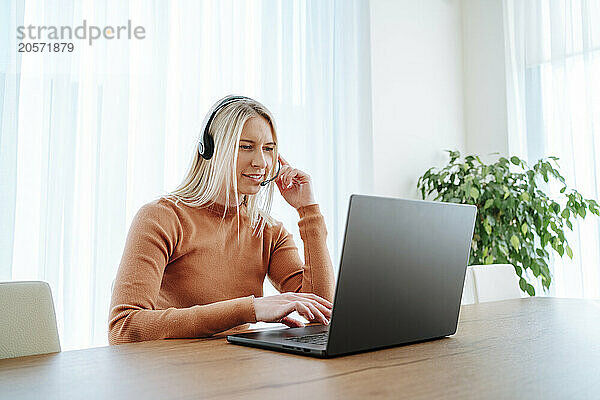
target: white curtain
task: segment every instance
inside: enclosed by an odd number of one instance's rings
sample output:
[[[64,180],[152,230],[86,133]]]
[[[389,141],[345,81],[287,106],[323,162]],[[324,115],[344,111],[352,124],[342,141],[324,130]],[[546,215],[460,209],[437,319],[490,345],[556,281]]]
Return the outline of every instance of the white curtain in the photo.
[[[174,187],[182,178],[193,151],[200,124],[209,105],[226,94],[235,93],[256,98],[272,110],[278,123],[280,151],[293,165],[310,173],[329,231],[328,245],[337,268],[349,193],[369,191],[372,178],[369,28],[368,2],[359,0],[307,1],[90,1],[74,2],[30,0],[1,3],[0,98],[0,201],[0,280],[45,280],[51,284],[63,349],[105,345],[110,293],[131,219],[140,206]],[[85,40],[75,40],[73,53],[51,54],[17,53],[16,26],[80,26],[85,18],[89,26],[126,25],[128,20],[145,29],[145,39],[97,40],[90,46]],[[302,252],[295,211],[278,196],[272,213],[293,233]],[[275,291],[266,287],[266,295]]]
[[[600,2],[595,0],[504,0],[505,39],[510,152],[533,162],[542,157],[552,155],[559,157],[560,170],[570,186],[575,188],[586,198],[598,199],[600,190]],[[597,217],[590,213],[583,222],[574,224],[574,232],[567,231],[566,237],[575,253],[573,260],[556,256],[553,262],[554,281],[550,294],[563,297],[600,298],[600,225]],[[553,196],[559,196],[560,184],[547,187]]]

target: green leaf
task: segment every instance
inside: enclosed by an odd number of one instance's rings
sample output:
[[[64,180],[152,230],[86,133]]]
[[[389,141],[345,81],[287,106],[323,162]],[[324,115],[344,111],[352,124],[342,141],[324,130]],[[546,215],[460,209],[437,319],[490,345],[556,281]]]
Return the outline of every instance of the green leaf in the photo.
[[[526,233],[527,235],[528,229],[528,225],[525,223],[523,223],[521,227],[521,231],[525,237]]]
[[[492,229],[492,228],[487,220],[487,219],[483,222],[484,228],[485,230],[488,235],[491,235]]]
[[[585,218],[586,214],[586,208],[584,206],[580,206],[582,207],[578,208],[578,214],[583,218]]]
[[[518,251],[520,247],[520,242],[517,236],[513,234],[510,239],[510,242],[515,249],[516,250]]]
[[[519,285],[522,291],[525,292],[526,292],[527,288],[527,283],[524,278],[521,277],[519,280]]]
[[[566,252],[570,259],[574,258],[573,257],[573,252],[569,245],[566,245]]]
[[[535,296],[535,290],[533,286],[529,284],[527,284],[527,290],[526,288],[527,293],[531,296]]]
[[[543,232],[545,233],[542,233],[541,238],[540,236],[541,244],[542,248],[545,248],[548,242],[551,235],[547,232]]]
[[[479,192],[475,187],[471,187],[470,190],[470,195],[476,202],[479,196]]]
[[[446,150],[444,151],[448,152],[451,158],[451,162],[452,162],[456,159],[460,157],[460,152],[458,151]]]
[[[527,192],[523,192],[521,195],[522,200],[526,202],[529,202],[530,198],[529,194]]]
[[[516,265],[514,265],[515,271],[518,276],[521,277],[522,273],[522,268],[520,266]]]
[[[485,260],[485,264],[488,265],[492,264],[494,260],[494,257],[492,255],[488,255]]]
[[[566,219],[570,217],[570,213],[569,209],[566,208],[561,212],[561,216]]]
[[[571,222],[569,221],[571,220],[566,220],[566,225],[571,229],[569,230],[573,230],[573,226]]]
[[[534,276],[538,277],[540,274],[540,266],[534,261],[532,261],[531,265],[530,263],[530,268],[532,271],[534,275]]]
[[[537,250],[536,248],[536,253],[541,257],[545,257],[545,255],[543,251],[543,250],[538,248]]]
[[[518,157],[514,156],[512,156],[510,160],[511,160],[511,162],[515,165],[519,165],[520,161]]]

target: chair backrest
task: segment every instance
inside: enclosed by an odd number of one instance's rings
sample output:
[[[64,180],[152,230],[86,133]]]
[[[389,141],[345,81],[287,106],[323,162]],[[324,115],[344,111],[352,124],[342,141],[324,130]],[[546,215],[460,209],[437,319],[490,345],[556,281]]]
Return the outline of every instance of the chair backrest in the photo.
[[[56,352],[60,352],[60,347],[54,305],[50,288],[47,282],[29,281],[27,282],[0,282],[0,359]]]
[[[510,264],[493,264],[489,265],[473,265],[468,268],[472,271],[476,303],[496,301],[519,298],[521,297],[521,292],[518,283],[518,278],[515,272],[514,266]]]

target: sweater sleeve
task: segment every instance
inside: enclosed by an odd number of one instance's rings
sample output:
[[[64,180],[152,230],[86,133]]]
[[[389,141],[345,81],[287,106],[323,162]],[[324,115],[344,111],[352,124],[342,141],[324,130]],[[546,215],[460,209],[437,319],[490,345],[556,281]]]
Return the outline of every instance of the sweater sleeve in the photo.
[[[245,297],[203,305],[197,305],[187,308],[155,309],[164,271],[177,245],[183,234],[181,225],[175,211],[168,207],[157,203],[151,203],[142,207],[135,216],[129,232],[113,289],[109,319],[109,344],[113,344],[169,338],[184,338],[208,336],[248,322],[255,322],[254,296]]]
[[[300,259],[298,251],[291,234],[286,231],[282,224],[278,225],[274,234],[269,266],[268,276],[276,289],[281,292],[298,292],[313,293],[333,302],[334,286],[333,268],[326,243],[327,231],[324,219],[317,204],[298,208],[300,219],[298,224],[301,238],[304,244],[304,266]]]

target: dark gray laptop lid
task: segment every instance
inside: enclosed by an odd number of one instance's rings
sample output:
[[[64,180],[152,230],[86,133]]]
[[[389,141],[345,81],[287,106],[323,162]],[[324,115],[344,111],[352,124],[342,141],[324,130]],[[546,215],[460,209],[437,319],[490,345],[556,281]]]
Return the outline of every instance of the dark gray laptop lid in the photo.
[[[460,302],[476,214],[476,206],[436,202],[357,195],[352,195],[350,202],[327,351],[328,356],[451,335],[456,331]]]

